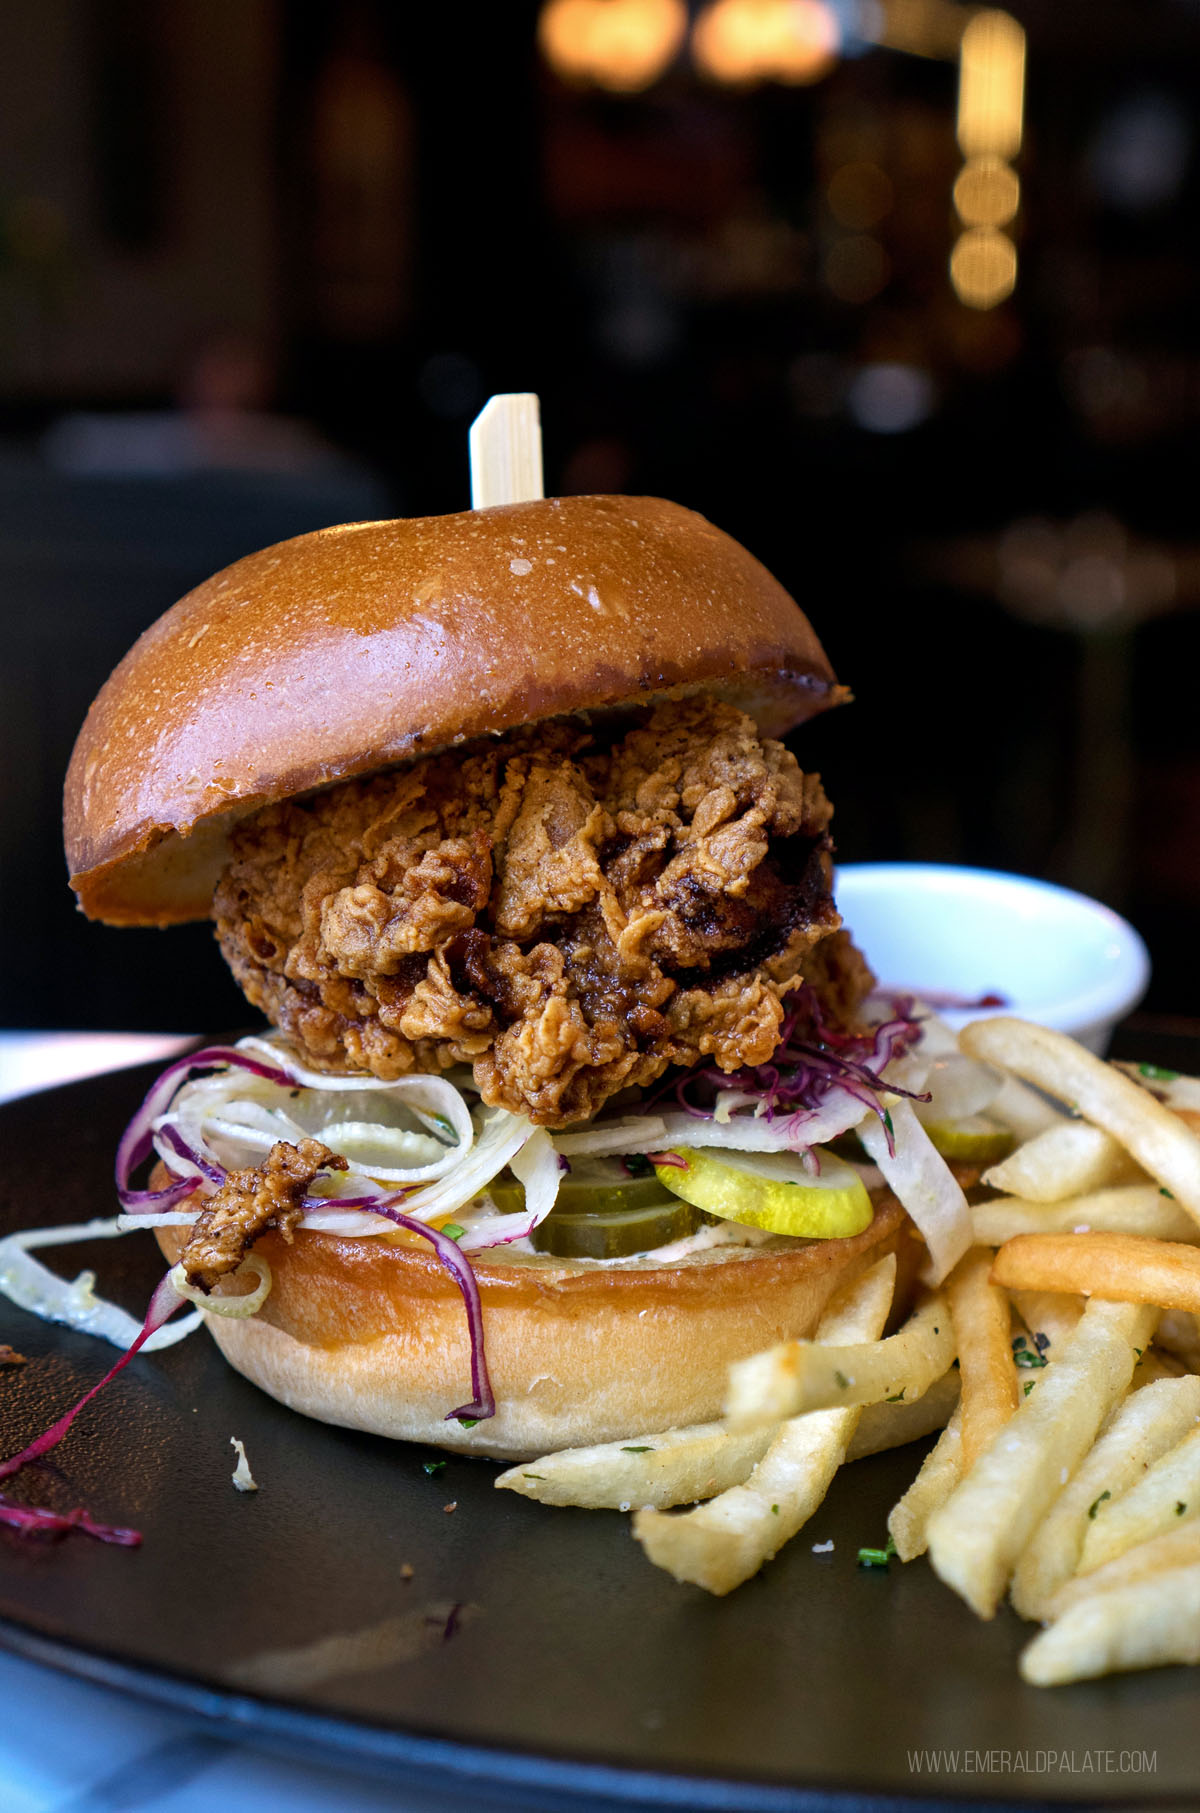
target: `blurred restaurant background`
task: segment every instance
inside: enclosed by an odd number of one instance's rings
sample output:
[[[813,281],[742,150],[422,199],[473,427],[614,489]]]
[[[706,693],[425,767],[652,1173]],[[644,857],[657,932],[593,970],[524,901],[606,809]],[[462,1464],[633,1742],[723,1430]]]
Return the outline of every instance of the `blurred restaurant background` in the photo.
[[[1197,114],[1200,0],[1015,0],[1011,11],[930,0],[332,0],[45,0],[4,10],[0,98],[0,1026],[226,1030],[247,1020],[206,928],[118,933],[83,922],[66,887],[58,832],[62,774],[89,700],[134,637],[187,588],[252,548],[335,521],[466,508],[468,422],[493,390],[539,392],[549,492],[656,492],[703,511],[758,553],[809,611],[856,703],[803,730],[795,748],[833,795],[841,858],[947,860],[1023,871],[1083,889],[1127,913],[1151,945],[1154,1013],[1200,1015],[1195,929],[1200,922],[1200,535],[1194,503],[1200,398]]]

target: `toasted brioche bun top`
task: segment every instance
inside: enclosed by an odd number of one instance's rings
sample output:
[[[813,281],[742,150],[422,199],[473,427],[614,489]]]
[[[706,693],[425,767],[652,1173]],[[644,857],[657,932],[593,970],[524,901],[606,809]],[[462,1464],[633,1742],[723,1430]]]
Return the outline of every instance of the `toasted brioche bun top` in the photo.
[[[787,593],[743,547],[697,514],[660,499],[595,496],[552,499],[437,517],[345,525],[285,541],[237,562],[192,591],[143,634],[100,692],[78,738],[66,781],[64,831],[72,884],[87,915],[113,923],[164,924],[207,916],[235,820],[266,804],[546,717],[711,689],[749,711],[766,734],[777,735],[843,697],[809,622]]]

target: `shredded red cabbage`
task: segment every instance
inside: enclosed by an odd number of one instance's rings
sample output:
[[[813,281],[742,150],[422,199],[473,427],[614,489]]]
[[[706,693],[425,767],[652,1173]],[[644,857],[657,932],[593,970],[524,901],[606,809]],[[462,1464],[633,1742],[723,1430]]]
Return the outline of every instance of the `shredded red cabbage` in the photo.
[[[481,1301],[477,1279],[467,1257],[449,1236],[399,1211],[394,1205],[396,1198],[369,1201],[363,1206],[430,1242],[438,1259],[453,1278],[463,1296],[471,1347],[471,1381],[474,1398],[472,1402],[449,1411],[444,1420],[480,1421],[493,1417],[496,1405],[486,1362]]]
[[[171,1285],[169,1274],[162,1279],[153,1294],[140,1332],[107,1373],[60,1419],[17,1454],[0,1463],[0,1481],[6,1480],[53,1449],[65,1436],[82,1408],[128,1364],[145,1342],[186,1301]],[[63,1514],[13,1503],[5,1494],[0,1494],[0,1521],[25,1534],[64,1534],[75,1528],[104,1541],[124,1546],[138,1546],[142,1539],[140,1531],[99,1523],[82,1507]]]
[[[114,1545],[133,1547],[139,1546],[142,1540],[140,1532],[130,1528],[99,1523],[82,1507],[60,1514],[43,1509],[20,1506],[0,1496],[0,1523],[15,1529],[21,1534],[64,1535],[75,1529]]]
[[[688,1169],[688,1162],[678,1154],[672,1151],[665,1151],[660,1153],[648,1153],[647,1157],[651,1165],[660,1167]]]
[[[211,1046],[185,1056],[168,1067],[154,1083],[126,1129],[118,1146],[115,1166],[117,1195],[126,1213],[151,1213],[168,1210],[200,1187],[199,1178],[185,1177],[158,1191],[132,1189],[129,1182],[137,1168],[149,1158],[153,1150],[152,1123],[165,1112],[183,1080],[195,1071],[231,1066],[243,1068],[269,1080],[287,1086],[291,1080],[285,1071],[248,1056],[231,1046]],[[206,1164],[180,1140],[179,1144],[171,1143],[202,1170]]]
[[[227,1176],[225,1168],[192,1147],[177,1127],[167,1125],[161,1129],[158,1138],[178,1155],[193,1164],[209,1182],[219,1187],[225,1183]]]
[[[805,984],[794,994],[781,1026],[779,1043],[770,1062],[728,1073],[708,1066],[695,1069],[666,1086],[653,1100],[672,1093],[678,1106],[697,1119],[711,1120],[718,1094],[731,1092],[743,1098],[733,1106],[753,1104],[770,1121],[778,1114],[794,1116],[818,1108],[830,1088],[837,1087],[856,1097],[882,1120],[891,1148],[891,1127],[878,1095],[886,1092],[916,1100],[931,1099],[883,1077],[882,1072],[893,1059],[905,1055],[921,1038],[921,1025],[910,999],[894,1000],[894,1017],[864,1033],[842,1031],[826,1024],[814,992]]]

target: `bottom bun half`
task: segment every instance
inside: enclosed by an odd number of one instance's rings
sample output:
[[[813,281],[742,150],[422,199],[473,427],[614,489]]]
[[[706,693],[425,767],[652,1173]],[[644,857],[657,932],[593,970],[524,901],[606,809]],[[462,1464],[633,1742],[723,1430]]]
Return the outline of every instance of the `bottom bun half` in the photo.
[[[465,1430],[446,1413],[471,1398],[470,1346],[461,1293],[428,1248],[383,1237],[351,1238],[300,1232],[290,1246],[273,1233],[256,1243],[274,1271],[272,1293],[256,1316],[243,1320],[209,1316],[206,1323],[226,1359],[248,1379],[285,1405],[316,1420],[508,1461],[712,1420],[720,1416],[730,1363],[790,1337],[810,1334],[832,1292],[886,1252],[897,1252],[903,1289],[925,1253],[901,1208],[890,1196],[879,1205],[870,1228],[854,1238],[783,1247],[710,1249],[684,1264],[605,1267],[548,1259],[473,1263],[482,1299],[486,1357],[498,1408],[494,1417]],[[186,1229],[163,1228],[157,1238],[173,1264],[186,1240]]]

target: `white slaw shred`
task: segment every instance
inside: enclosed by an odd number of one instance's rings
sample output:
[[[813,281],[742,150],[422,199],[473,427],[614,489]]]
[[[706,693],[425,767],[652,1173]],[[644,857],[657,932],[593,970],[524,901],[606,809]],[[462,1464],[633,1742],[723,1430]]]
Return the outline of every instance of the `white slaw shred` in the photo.
[[[257,1483],[253,1477],[246,1453],[244,1442],[236,1437],[230,1437],[231,1443],[237,1454],[237,1462],[232,1476],[232,1483],[239,1492],[254,1492],[258,1490]]]
[[[62,1226],[19,1231],[0,1239],[0,1292],[19,1307],[42,1318],[103,1339],[124,1350],[140,1333],[141,1323],[113,1303],[95,1294],[95,1274],[84,1270],[72,1282],[64,1280],[32,1257],[32,1249],[115,1237],[129,1230],[120,1223],[142,1218],[118,1217]],[[203,1319],[198,1311],[180,1320],[167,1323],[147,1338],[141,1350],[146,1353],[168,1347],[195,1331]]]
[[[928,1279],[938,1285],[973,1243],[971,1216],[963,1191],[914,1112],[912,1104],[903,1098],[893,1098],[888,1108],[892,1137],[889,1149],[888,1130],[873,1116],[868,1116],[857,1130],[862,1144],[921,1233],[929,1252]]]
[[[181,1262],[168,1273],[172,1288],[182,1297],[197,1304],[203,1312],[230,1319],[243,1319],[253,1316],[261,1308],[272,1288],[273,1278],[270,1264],[262,1254],[250,1249],[230,1276],[235,1278],[255,1274],[256,1284],[250,1292],[233,1296],[207,1292],[191,1283]]]
[[[483,1212],[472,1219],[457,1242],[463,1251],[474,1251],[527,1238],[553,1208],[558,1195],[562,1174],[558,1154],[546,1129],[538,1127],[511,1157],[510,1167],[524,1189],[525,1207],[520,1212],[505,1214]]]
[[[304,1067],[281,1038],[253,1037],[239,1041],[237,1049],[286,1072],[285,1084],[233,1067],[186,1082],[154,1125],[156,1151],[174,1176],[203,1176],[203,1160],[226,1171],[258,1162],[276,1141],[316,1137],[349,1161],[347,1170],[321,1175],[313,1191],[335,1200],[391,1193],[405,1216],[431,1225],[465,1210],[538,1133],[527,1118],[502,1108],[471,1107],[461,1089],[442,1075],[410,1074],[390,1082],[368,1076],[330,1076]],[[353,1236],[387,1233],[393,1224],[366,1209],[307,1208],[300,1227]],[[557,1192],[557,1165],[551,1192],[547,1137],[534,1148],[543,1154],[537,1211],[520,1217],[526,1232],[549,1212]],[[164,1135],[173,1128],[202,1161],[198,1166],[176,1151]],[[378,1102],[375,1118],[368,1118],[368,1095]],[[126,1218],[150,1226],[149,1215]],[[509,1230],[497,1229],[499,1240],[513,1237]],[[204,1179],[201,1194],[214,1187]],[[491,1243],[475,1237],[474,1246]]]

